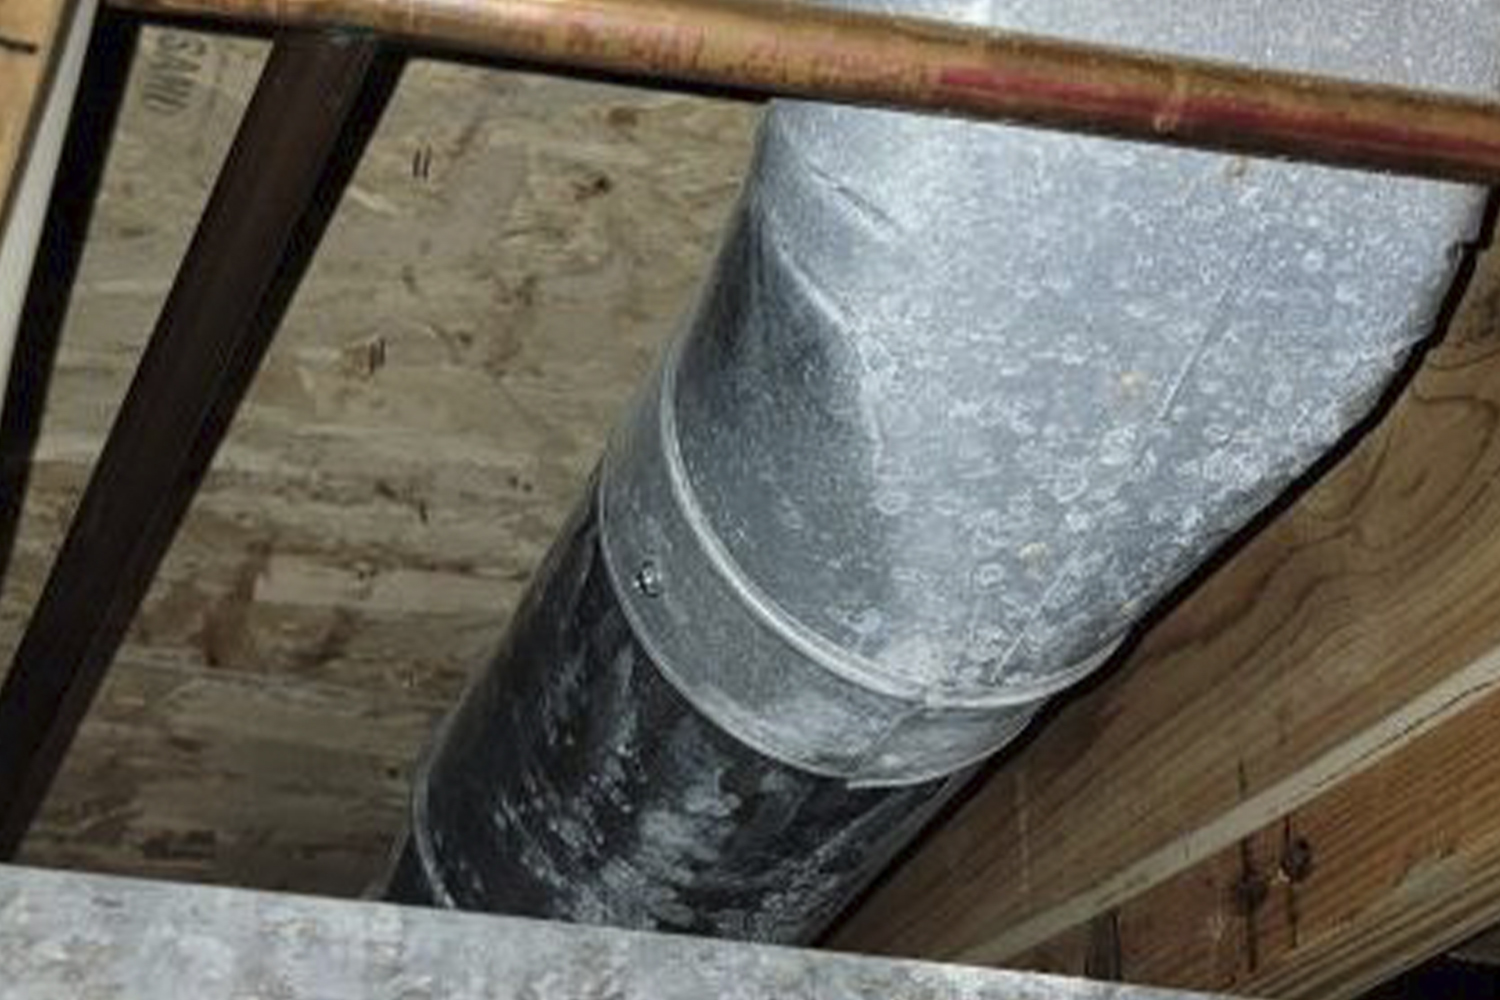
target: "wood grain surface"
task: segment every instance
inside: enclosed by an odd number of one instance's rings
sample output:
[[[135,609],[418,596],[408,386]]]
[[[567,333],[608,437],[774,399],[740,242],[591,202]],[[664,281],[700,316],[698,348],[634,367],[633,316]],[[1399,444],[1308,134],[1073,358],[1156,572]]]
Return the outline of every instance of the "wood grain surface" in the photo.
[[[116,684],[144,669],[202,681],[200,710],[233,715],[258,680],[272,694],[359,706],[376,717],[433,719],[491,654],[514,603],[600,454],[607,431],[692,299],[746,165],[756,112],[741,105],[421,62],[410,67],[291,314],[129,637]],[[141,706],[129,733],[89,724],[23,858],[240,884],[358,894],[381,867],[402,819],[386,763],[416,761],[427,738],[424,725],[402,723],[381,747],[339,723],[267,729],[258,737],[180,748],[163,778],[157,729],[174,709]],[[260,66],[260,44],[154,28],[144,34],[61,355],[12,577],[0,597],[0,653],[7,659],[118,403]],[[201,845],[169,862],[151,856],[162,837]],[[269,816],[280,831],[263,846]],[[85,829],[87,848],[69,845]]]
[[[1118,933],[1118,973],[1132,982],[1223,990],[1243,996],[1349,999],[1487,927],[1500,911],[1500,704],[1494,691],[1408,739],[1375,765],[1326,790],[1307,803],[1125,902],[1109,913]],[[1086,926],[1066,933],[1007,964],[1050,971],[1082,973],[1088,966],[1097,936]]]
[[[0,228],[3,226],[24,148],[40,105],[39,100],[66,12],[72,6],[67,0],[0,0]]]

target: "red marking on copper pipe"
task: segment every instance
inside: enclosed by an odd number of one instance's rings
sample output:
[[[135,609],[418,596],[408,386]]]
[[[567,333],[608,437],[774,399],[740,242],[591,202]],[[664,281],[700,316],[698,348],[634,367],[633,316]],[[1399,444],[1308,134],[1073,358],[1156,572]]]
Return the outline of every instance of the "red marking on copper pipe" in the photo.
[[[1168,106],[1170,102],[1159,94],[1125,91],[1118,84],[1098,85],[1029,74],[1006,73],[975,67],[949,67],[938,74],[939,86],[950,89],[982,92],[1006,99],[1008,103],[1023,108],[1034,108],[1038,97],[1049,102],[1048,113],[1056,113],[1072,118],[1083,118],[1086,114],[1106,113],[1118,120],[1146,125],[1155,112]],[[1185,116],[1190,105],[1184,105],[1181,110]]]
[[[1165,94],[1125,90],[1116,85],[1097,85],[1028,74],[1005,73],[977,67],[948,67],[939,72],[938,81],[942,87],[992,94],[1015,106],[1035,109],[1038,99],[1057,106],[1033,111],[1039,116],[1054,113],[1076,120],[1086,120],[1092,115],[1106,115],[1117,124],[1133,125],[1141,135],[1189,135],[1233,129],[1306,142],[1332,140],[1375,151],[1412,156],[1444,155],[1467,162],[1475,159],[1500,160],[1500,142],[1405,124],[1386,125],[1371,121],[1352,121],[1337,112],[1309,111],[1210,97],[1189,97],[1174,108],[1175,126],[1166,132],[1148,127],[1156,111],[1172,104]]]
[[[1467,161],[1475,157],[1487,160],[1500,160],[1500,142],[1465,136],[1446,130],[1432,130],[1401,124],[1387,125],[1372,121],[1351,121],[1338,114],[1281,110],[1256,106],[1230,100],[1204,98],[1189,102],[1183,119],[1194,118],[1193,128],[1227,126],[1312,140],[1343,139],[1355,145],[1418,156],[1430,156],[1436,152],[1449,154]]]

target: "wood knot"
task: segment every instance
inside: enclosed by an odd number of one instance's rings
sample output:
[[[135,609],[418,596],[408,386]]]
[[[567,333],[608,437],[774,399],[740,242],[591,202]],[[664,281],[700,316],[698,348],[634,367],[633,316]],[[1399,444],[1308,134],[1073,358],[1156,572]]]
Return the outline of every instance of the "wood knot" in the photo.
[[[0,51],[21,55],[37,55],[40,47],[34,42],[6,35],[0,34]]]

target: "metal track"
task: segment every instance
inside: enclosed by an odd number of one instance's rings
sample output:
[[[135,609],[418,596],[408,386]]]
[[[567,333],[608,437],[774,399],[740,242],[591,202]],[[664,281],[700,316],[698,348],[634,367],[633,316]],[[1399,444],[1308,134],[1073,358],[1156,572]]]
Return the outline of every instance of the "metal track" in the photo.
[[[709,1000],[928,1000],[1190,1000],[1193,995],[1015,972],[882,959],[435,910],[0,867],[0,961],[8,1000],[59,1000],[76,997],[276,997],[282,1000],[359,1000],[418,996],[431,1000]]]

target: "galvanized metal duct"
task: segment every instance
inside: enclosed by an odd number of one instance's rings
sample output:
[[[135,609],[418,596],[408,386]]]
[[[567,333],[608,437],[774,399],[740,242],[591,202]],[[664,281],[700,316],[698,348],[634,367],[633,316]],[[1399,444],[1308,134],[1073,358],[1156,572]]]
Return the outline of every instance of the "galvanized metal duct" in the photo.
[[[394,894],[464,907],[785,941],[806,940],[875,872],[976,763],[1012,740],[1043,702],[1101,664],[1140,615],[1358,421],[1433,320],[1483,208],[1478,190],[878,112],[783,103],[768,114],[751,178],[699,307],[610,449],[596,483],[518,613],[505,649],[448,722],[417,791],[412,839]],[[1489,92],[1500,79],[1500,5],[1491,0],[1002,0],[972,5],[935,0],[912,9],[1028,30],[1396,82]]]

